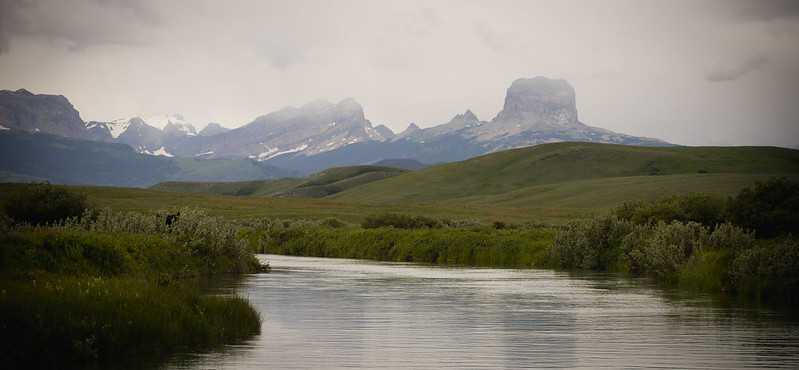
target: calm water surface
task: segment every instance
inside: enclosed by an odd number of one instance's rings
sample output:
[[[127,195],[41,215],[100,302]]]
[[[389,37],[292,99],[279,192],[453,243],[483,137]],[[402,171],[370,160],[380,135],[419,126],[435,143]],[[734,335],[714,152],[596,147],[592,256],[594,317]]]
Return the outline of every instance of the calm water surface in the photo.
[[[539,270],[470,269],[350,260],[260,255],[274,267],[270,274],[249,275],[243,279],[220,281],[213,290],[215,294],[236,294],[247,297],[263,316],[262,334],[249,341],[209,353],[179,354],[165,364],[167,368],[487,368],[567,367],[758,368],[772,367],[799,368],[799,321],[783,310],[749,307],[705,295],[663,289],[643,279],[631,279],[603,273],[574,273]]]

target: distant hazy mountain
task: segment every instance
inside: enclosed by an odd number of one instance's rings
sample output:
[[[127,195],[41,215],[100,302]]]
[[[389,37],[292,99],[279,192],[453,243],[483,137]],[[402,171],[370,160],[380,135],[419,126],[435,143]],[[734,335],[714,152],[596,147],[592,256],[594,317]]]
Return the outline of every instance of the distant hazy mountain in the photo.
[[[94,121],[86,123],[86,128],[89,132],[92,139],[99,141],[128,144],[139,153],[171,157],[174,150],[190,138],[198,135],[194,126],[184,120],[183,116],[178,114],[163,114],[146,118],[136,117],[128,119],[121,119],[109,122],[98,122]]]
[[[93,185],[135,187],[148,187],[163,181],[238,181],[268,179],[300,176],[297,172],[277,168],[268,164],[246,159],[242,160],[233,160],[225,159],[209,160],[186,158],[171,158],[137,153],[127,145],[69,138],[54,135],[7,130],[0,132],[0,182],[23,182],[48,180],[55,183],[78,185]]]
[[[34,95],[24,90],[0,92],[0,129],[50,133],[67,137],[126,144],[139,153],[166,156],[218,159],[249,159],[309,174],[332,167],[371,164],[390,159],[413,160],[425,163],[437,163],[458,161],[493,152],[551,142],[576,141],[651,146],[671,145],[658,139],[630,136],[587,125],[579,121],[575,101],[575,91],[566,81],[538,78],[515,80],[508,89],[503,108],[491,121],[482,121],[470,110],[456,115],[447,123],[428,128],[421,128],[412,123],[405,131],[396,134],[383,125],[374,126],[365,116],[362,106],[353,99],[347,99],[335,104],[324,100],[315,101],[299,108],[289,107],[259,117],[250,123],[230,131],[217,124],[210,124],[199,133],[179,115],[163,115],[146,118],[137,117],[109,122],[83,122],[64,96]]]
[[[35,95],[24,89],[14,91],[0,90],[0,130],[13,130],[44,133],[83,139],[90,139],[89,133],[85,130],[84,123],[78,113],[66,98],[60,95]]]
[[[484,149],[484,153],[551,142],[576,141],[652,146],[661,146],[670,144],[657,139],[630,136],[586,125],[578,121],[574,89],[565,80],[553,80],[541,77],[530,79],[518,79],[508,88],[503,109],[490,122],[482,121],[469,110],[454,117],[446,124],[424,129],[412,124],[408,129],[394,137],[392,141],[406,140],[419,143],[449,135],[457,136]]]
[[[531,79],[520,79],[513,82],[507,92],[503,109],[490,121],[482,121],[470,110],[454,116],[448,123],[428,128],[421,128],[414,124],[384,142],[360,142],[329,152],[310,156],[300,152],[271,158],[268,162],[280,167],[289,167],[308,173],[317,172],[325,168],[336,166],[369,164],[385,159],[413,159],[425,163],[437,163],[458,161],[493,152],[551,142],[576,141],[648,146],[670,146],[670,144],[657,139],[638,137],[622,134],[583,124],[578,119],[574,89],[565,81],[539,77]]]
[[[352,99],[347,99],[336,104],[323,100],[319,100],[305,105],[300,108],[290,107],[259,117],[247,125],[209,137],[202,137],[197,140],[186,141],[185,145],[175,151],[175,155],[188,156],[196,156],[200,155],[210,158],[248,158],[265,161],[278,156],[290,154],[297,156],[307,157],[335,150],[354,143],[370,141],[379,142],[387,139],[366,120],[361,105]]]

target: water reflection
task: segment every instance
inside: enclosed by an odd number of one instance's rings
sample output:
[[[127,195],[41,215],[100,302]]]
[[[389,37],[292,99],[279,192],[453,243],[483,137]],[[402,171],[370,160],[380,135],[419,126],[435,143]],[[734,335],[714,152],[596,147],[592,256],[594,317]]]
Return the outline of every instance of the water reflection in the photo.
[[[339,368],[343,367],[390,368],[418,368],[625,367],[697,367],[702,368],[799,367],[799,324],[767,310],[743,308],[707,295],[660,289],[641,279],[624,278],[610,274],[557,272],[545,270],[456,269],[406,264],[392,264],[361,261],[273,256],[260,256],[270,261],[273,272],[207,286],[216,294],[238,294],[248,297],[264,316],[262,334],[249,341],[214,352],[179,354],[168,363],[167,368]]]

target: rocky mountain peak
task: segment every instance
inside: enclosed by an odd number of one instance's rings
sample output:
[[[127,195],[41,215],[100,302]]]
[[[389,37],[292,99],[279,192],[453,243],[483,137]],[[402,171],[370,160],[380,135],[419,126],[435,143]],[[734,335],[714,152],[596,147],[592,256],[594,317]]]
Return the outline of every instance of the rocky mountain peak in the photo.
[[[467,109],[467,111],[460,115],[456,116],[457,117],[464,120],[473,121],[479,121],[478,117],[469,109]]]
[[[20,95],[21,96],[32,96],[36,95],[27,90],[23,88],[16,90],[15,93]]]
[[[363,108],[357,101],[352,98],[348,98],[341,101],[335,105],[338,112],[341,117],[347,120],[360,119],[365,119]]]
[[[225,133],[231,130],[222,126],[218,123],[212,122],[205,126],[198,134],[200,136],[212,136],[218,134]]]
[[[320,99],[313,101],[304,105],[300,109],[308,112],[319,113],[324,112],[334,107],[334,104],[324,99]]]
[[[537,77],[529,79],[517,79],[508,88],[503,109],[494,120],[497,121],[513,121],[517,122],[540,121],[562,125],[574,124],[578,122],[575,94],[573,87],[565,80]]]

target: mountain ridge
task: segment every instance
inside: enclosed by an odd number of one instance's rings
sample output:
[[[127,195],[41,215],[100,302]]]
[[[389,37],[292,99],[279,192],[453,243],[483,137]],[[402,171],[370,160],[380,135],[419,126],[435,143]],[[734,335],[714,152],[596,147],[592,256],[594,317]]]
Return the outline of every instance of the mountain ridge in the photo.
[[[552,142],[579,141],[632,145],[665,146],[673,145],[660,140],[622,134],[584,124],[578,120],[575,90],[566,81],[538,77],[513,81],[507,90],[504,106],[491,121],[481,121],[469,108],[446,123],[424,128],[411,123],[405,131],[396,134],[383,124],[375,126],[365,116],[363,108],[354,98],[348,98],[335,103],[320,98],[299,107],[289,106],[258,117],[246,125],[230,130],[210,125],[200,132],[178,114],[155,116],[148,118],[136,117],[108,122],[83,122],[82,130],[76,128],[81,119],[66,98],[37,95],[25,91],[0,93],[0,116],[9,121],[19,116],[6,112],[29,111],[32,119],[20,120],[2,126],[14,130],[51,133],[68,137],[126,144],[139,153],[169,157],[220,159],[249,159],[295,170],[307,175],[332,167],[373,164],[385,160],[413,160],[425,163],[439,163],[463,160],[488,153]],[[46,114],[49,108],[26,109],[24,104],[60,107],[70,118],[66,124]],[[49,126],[34,122],[53,121]],[[29,103],[37,98],[43,102]],[[59,126],[72,127],[68,131]],[[14,99],[1,98],[13,95]]]

